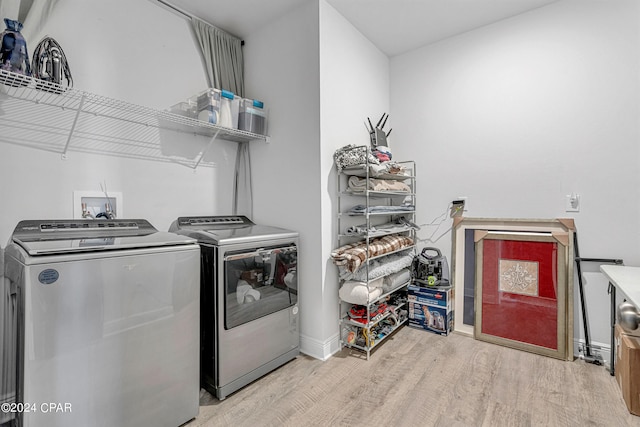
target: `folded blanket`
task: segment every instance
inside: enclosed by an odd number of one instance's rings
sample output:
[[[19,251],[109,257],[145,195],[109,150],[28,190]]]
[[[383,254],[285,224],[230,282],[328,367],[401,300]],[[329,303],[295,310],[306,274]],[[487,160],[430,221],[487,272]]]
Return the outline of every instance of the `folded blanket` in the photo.
[[[367,246],[366,240],[342,246],[332,251],[331,256],[335,265],[344,266],[350,272],[355,272],[367,259],[379,256],[396,251],[402,248],[412,246],[414,243],[411,237],[403,235],[388,235],[383,237],[372,239]]]
[[[402,216],[397,218],[392,222],[376,225],[371,225],[363,224],[347,227],[345,230],[345,234],[354,236],[363,235],[367,235],[370,237],[377,237],[393,233],[400,233],[412,230],[420,230],[419,226]]]
[[[409,192],[411,191],[410,187],[402,181],[396,180],[390,180],[370,178],[362,178],[355,176],[351,176],[348,181],[349,190],[355,192],[363,192],[368,189],[374,191],[386,191]]]
[[[353,165],[348,166],[342,169],[342,172],[348,175],[352,175],[356,176],[365,177],[367,176],[367,169],[370,177],[377,177],[378,175],[387,174],[388,170],[387,162],[382,164],[365,164],[365,163]]]
[[[355,165],[371,163],[374,164],[380,164],[379,160],[373,155],[368,147],[364,146],[357,146],[354,144],[350,144],[339,149],[334,152],[334,161],[339,172],[346,167]]]
[[[367,283],[366,281],[348,280],[344,282],[339,291],[339,296],[341,300],[353,304],[366,305],[379,298],[384,293],[390,292],[409,282],[411,277],[409,268],[404,268],[399,271],[383,277],[379,277]]]
[[[377,237],[392,233],[398,233],[408,231],[412,229],[410,226],[403,224],[396,224],[391,223],[378,226],[370,226],[368,229],[365,224],[354,226],[350,226],[345,230],[345,234],[357,236],[358,235],[367,235],[370,237]]]
[[[403,252],[398,254],[394,254],[378,259],[370,261],[369,268],[362,268],[354,272],[349,272],[342,266],[338,266],[340,279],[345,280],[364,281],[371,280],[394,273],[411,266],[414,256],[412,253]]]
[[[397,272],[384,277],[383,280],[383,288],[384,292],[389,292],[394,289],[400,286],[409,282],[411,278],[410,270],[407,267]]]
[[[405,166],[395,161],[389,161],[378,164],[367,163],[356,164],[344,167],[341,172],[345,174],[354,176],[387,179],[397,179],[401,177],[409,177],[409,174]]]
[[[349,215],[361,215],[365,213],[383,213],[406,212],[411,212],[415,210],[415,206],[410,204],[394,206],[369,206],[368,208],[364,205],[357,205],[351,208],[348,212]]]
[[[370,302],[376,300],[383,292],[382,286],[383,284],[383,279],[381,276],[380,278],[370,282],[369,283],[360,281],[346,281],[339,290],[340,299],[346,302],[353,304],[366,305]]]

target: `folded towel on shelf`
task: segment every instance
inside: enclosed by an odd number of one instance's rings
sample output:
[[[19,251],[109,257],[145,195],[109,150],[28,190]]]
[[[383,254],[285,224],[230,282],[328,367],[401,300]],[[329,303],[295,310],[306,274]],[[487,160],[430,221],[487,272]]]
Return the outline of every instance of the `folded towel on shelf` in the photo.
[[[415,210],[415,206],[411,204],[405,204],[397,206],[369,206],[368,208],[364,205],[356,205],[346,212],[350,215],[361,215],[365,213],[380,213],[403,212],[411,212]]]
[[[363,224],[347,227],[345,230],[345,234],[354,236],[363,235],[367,235],[370,237],[378,237],[386,234],[406,232],[413,229],[418,231],[420,227],[408,220],[403,216],[396,219],[395,221],[377,225],[371,225],[367,228],[367,224]]]
[[[394,191],[407,192],[411,192],[411,190],[410,186],[403,182],[398,180],[384,180],[385,184],[387,187],[386,191]]]
[[[382,277],[382,276],[368,282],[357,280],[348,280],[344,282],[339,291],[339,296],[341,300],[353,304],[366,305],[380,297],[384,293],[390,292],[409,282],[411,277],[409,268],[402,268],[401,270]]]
[[[357,270],[367,259],[394,252],[405,247],[413,246],[414,242],[411,237],[403,235],[396,235],[394,234],[381,237],[370,240],[368,246],[366,241],[362,241],[342,246],[332,251],[331,256],[335,265],[344,266],[348,271],[353,272]]]
[[[366,305],[370,302],[378,298],[383,292],[382,286],[383,284],[383,278],[381,277],[368,283],[361,281],[346,281],[341,287],[339,291],[339,296],[344,301],[353,304]]]
[[[339,266],[339,277],[343,280],[364,281],[371,280],[397,272],[405,268],[409,268],[413,260],[414,256],[412,253],[403,252],[398,254],[394,254],[378,259],[370,261],[367,275],[367,268],[362,268],[354,272],[350,272],[343,266]]]
[[[367,235],[371,238],[372,237],[377,237],[385,235],[391,233],[398,233],[405,232],[411,230],[410,226],[404,225],[392,224],[386,225],[374,226],[366,227],[366,224],[363,224],[349,227],[345,230],[345,234],[350,235],[356,236],[361,235]]]
[[[367,233],[371,233],[376,228],[372,227],[374,226],[367,228],[366,224],[361,224],[354,226],[350,226],[345,229],[345,234],[351,236],[366,235]]]
[[[411,278],[411,274],[409,268],[404,268],[404,269],[386,276],[383,279],[383,288],[384,292],[388,292],[404,284],[409,282]]]
[[[410,187],[404,182],[397,180],[391,180],[371,178],[363,178],[355,176],[350,176],[348,180],[348,187],[350,191],[357,192],[363,192],[368,189],[374,191],[386,191],[409,192],[411,191]]]
[[[365,163],[349,165],[343,168],[341,172],[348,175],[363,177],[367,177],[385,179],[397,179],[402,176],[409,176],[407,169],[400,163],[393,161],[388,161],[381,163],[371,163],[367,164]]]

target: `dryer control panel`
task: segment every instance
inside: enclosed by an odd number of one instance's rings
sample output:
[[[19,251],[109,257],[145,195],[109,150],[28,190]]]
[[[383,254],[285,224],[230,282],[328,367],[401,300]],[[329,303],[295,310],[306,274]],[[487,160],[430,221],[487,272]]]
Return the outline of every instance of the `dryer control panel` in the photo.
[[[180,217],[177,221],[179,227],[182,228],[190,227],[211,229],[214,228],[229,228],[256,225],[245,216],[239,215],[232,215],[230,216],[215,216],[193,217]]]
[[[36,241],[54,239],[87,238],[126,236],[138,236],[158,232],[148,221],[143,219],[101,220],[28,220],[20,221],[16,227],[13,234],[14,239],[22,241]]]

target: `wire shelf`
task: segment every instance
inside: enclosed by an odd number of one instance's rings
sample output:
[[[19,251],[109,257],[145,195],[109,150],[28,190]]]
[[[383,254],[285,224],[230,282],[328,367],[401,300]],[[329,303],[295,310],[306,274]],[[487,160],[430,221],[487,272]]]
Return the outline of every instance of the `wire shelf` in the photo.
[[[64,157],[71,151],[175,163],[194,168],[201,166],[213,167],[214,163],[205,159],[205,155],[215,140],[220,139],[237,142],[248,142],[256,140],[267,140],[266,136],[239,130],[226,128],[191,118],[114,99],[43,81],[0,69],[0,142],[14,144],[57,153]]]

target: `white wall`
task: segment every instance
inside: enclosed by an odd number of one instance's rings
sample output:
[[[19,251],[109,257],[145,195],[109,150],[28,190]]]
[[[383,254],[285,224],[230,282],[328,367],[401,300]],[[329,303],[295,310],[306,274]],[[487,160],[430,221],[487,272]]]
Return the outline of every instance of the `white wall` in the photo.
[[[321,184],[319,189],[322,200],[322,222],[321,249],[323,296],[322,335],[325,340],[329,339],[329,353],[339,351],[338,318],[338,288],[337,269],[330,260],[329,253],[340,244],[337,239],[336,171],[332,156],[336,149],[349,144],[368,145],[370,140],[364,124],[367,116],[373,121],[389,110],[389,59],[324,0],[320,0],[320,100],[321,138],[320,167]]]
[[[271,23],[244,38],[245,76],[245,96],[262,100],[269,109],[269,128],[270,142],[266,144],[252,144],[250,148],[254,197],[253,214],[255,222],[298,231],[300,236],[298,269],[301,345],[301,351],[322,359],[322,332],[323,306],[318,302],[323,298],[321,261],[324,257],[319,243],[321,239],[320,180],[319,60],[318,51],[318,6],[316,1],[309,1]]]
[[[393,58],[391,62],[391,107],[394,124],[394,154],[414,158],[418,163],[418,218],[423,224],[438,220],[418,233],[421,238],[443,236],[438,241],[424,241],[423,245],[436,246],[450,255],[452,235],[444,232],[452,225],[448,216],[439,217],[457,196],[468,196],[466,216],[502,218],[575,218],[579,237],[580,255],[587,257],[623,258],[626,265],[640,265],[640,167],[640,97],[639,34],[640,5],[632,0],[610,2],[565,0]],[[608,344],[609,307],[605,281],[588,276],[590,322],[596,332],[593,341]],[[565,196],[573,192],[581,194],[581,208],[579,213],[565,213]],[[581,334],[576,323],[576,335]]]
[[[232,180],[236,143],[216,142],[215,168],[203,167],[194,170],[180,165],[79,153],[70,151],[67,160],[62,160],[60,155],[21,146],[19,140],[12,144],[0,143],[0,245],[5,246],[17,222],[22,219],[49,218],[71,218],[73,213],[73,190],[100,191],[100,183],[106,182],[108,191],[122,191],[125,216],[145,218],[159,229],[166,230],[174,219],[179,215],[224,214],[230,212]],[[67,57],[74,79],[74,88],[149,107],[163,109],[207,88],[199,54],[186,20],[150,1],[131,2],[124,0],[101,1],[59,0],[45,28],[26,42],[31,50],[45,34],[59,41]]]
[[[337,279],[328,254],[335,245],[335,171],[331,157],[336,148],[351,143],[368,143],[363,121],[389,110],[394,130],[390,144],[396,158],[417,160],[419,218],[423,224],[441,216],[450,201],[461,195],[469,196],[467,217],[575,217],[583,256],[623,257],[628,265],[640,265],[638,242],[640,231],[638,95],[638,6],[631,0],[604,3],[566,0],[388,60],[324,0],[312,0],[245,38],[246,96],[262,99],[270,109],[270,144],[251,144],[255,221],[300,231],[300,302],[303,352],[324,360],[337,348]],[[216,142],[216,168],[190,169],[177,165],[76,153],[63,161],[59,155],[0,142],[0,245],[6,244],[17,221],[29,218],[64,218],[72,216],[72,190],[97,190],[106,180],[109,190],[123,192],[126,217],[145,217],[162,230],[179,215],[230,213],[236,144]],[[150,107],[164,108],[206,88],[206,79],[186,21],[152,2],[61,0],[42,35],[27,41],[32,48],[44,33],[55,38],[66,52],[77,88]],[[442,236],[437,242],[423,241],[450,254],[449,218],[424,227],[419,237]],[[607,298],[604,294],[599,301],[589,300],[591,323],[608,322]],[[581,213],[564,213],[564,196],[573,191],[582,194]],[[591,294],[603,295],[593,287],[606,285],[589,276]]]
[[[369,143],[362,121],[368,116],[377,116],[388,109],[388,59],[323,0],[304,3],[295,10],[245,38],[245,62],[246,96],[261,99],[270,107],[270,144],[251,146],[254,193],[254,218],[260,222],[297,230],[300,234],[299,275],[301,318],[301,350],[318,359],[325,359],[339,349],[337,285],[336,268],[330,263],[329,254],[335,245],[335,172],[332,155],[335,149],[350,143]]]
[[[333,202],[335,185],[332,158],[335,148],[353,142],[366,143],[366,135],[361,127],[364,116],[377,116],[388,109],[388,60],[338,14],[323,2],[312,0],[245,38],[245,95],[263,100],[270,109],[270,143],[251,144],[254,194],[254,221],[300,231],[300,294],[302,350],[322,360],[337,350],[337,285],[334,268],[328,257],[335,236]],[[16,223],[23,218],[71,218],[73,190],[99,190],[101,183],[106,182],[109,190],[123,192],[125,216],[147,218],[160,229],[166,229],[178,215],[221,214],[230,213],[236,144],[216,142],[216,168],[200,168],[196,171],[177,165],[70,152],[66,161],[60,155],[9,144],[0,144],[0,174],[2,181],[16,184],[1,186],[0,240],[7,242]],[[165,108],[203,89],[206,83],[187,22],[152,2],[84,2],[77,0],[61,0],[43,32],[53,37],[63,46],[71,67],[76,88],[154,108]],[[323,69],[326,86],[322,94],[325,101],[322,114],[329,125],[320,128],[320,6],[323,12]],[[321,131],[328,135],[321,144]]]

